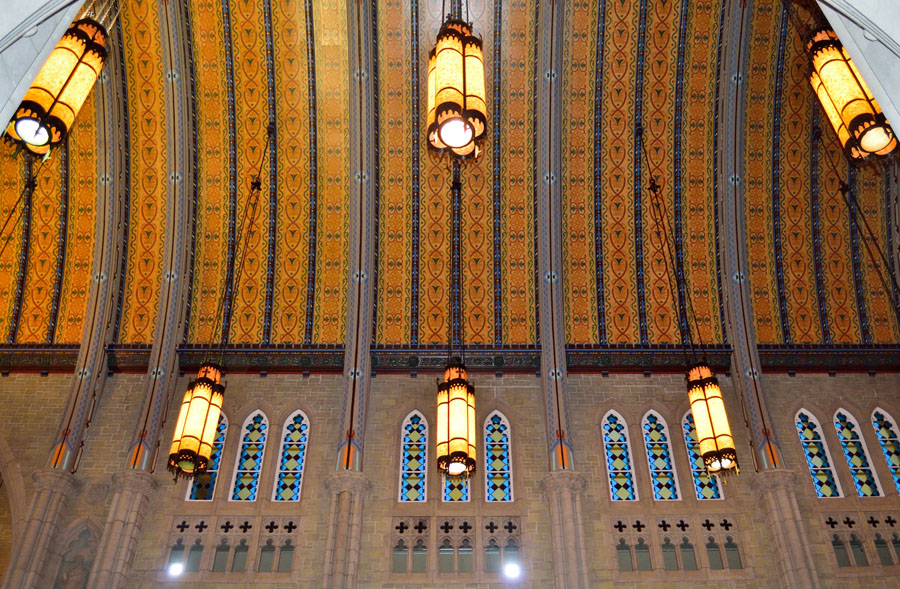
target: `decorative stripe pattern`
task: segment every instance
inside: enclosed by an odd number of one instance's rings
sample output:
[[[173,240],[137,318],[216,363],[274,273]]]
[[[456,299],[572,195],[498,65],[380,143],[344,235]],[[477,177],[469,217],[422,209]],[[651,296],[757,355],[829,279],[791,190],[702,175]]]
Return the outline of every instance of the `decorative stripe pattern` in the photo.
[[[781,333],[782,340],[787,344],[791,344],[791,336],[788,319],[784,280],[781,240],[781,213],[780,209],[781,191],[781,131],[782,107],[785,61],[785,49],[788,25],[789,20],[786,7],[783,6],[779,33],[776,65],[772,125],[772,189],[771,193],[772,205],[772,232],[774,251],[774,264],[776,277],[778,308],[780,317]]]
[[[66,248],[68,233],[70,188],[69,165],[70,167],[69,137],[67,136],[60,149],[60,202],[58,211],[59,217],[59,228],[57,240],[57,257],[53,282],[53,291],[51,297],[51,305],[44,342],[50,344],[54,343],[60,303],[60,298],[66,261]]]
[[[29,255],[33,209],[34,194],[36,190],[37,181],[34,168],[33,160],[27,158],[24,165],[25,185],[21,207],[21,241],[18,251],[18,269],[16,275],[16,287],[8,334],[7,343],[16,343],[23,302]]]
[[[24,162],[21,158],[14,157],[14,152],[5,141],[0,146],[0,196],[0,219],[4,221],[10,216],[9,224],[0,239],[0,291],[0,333],[8,336],[17,283],[15,277],[18,270],[19,249],[21,245],[22,224],[18,222],[22,205],[20,198],[25,188]]]
[[[602,216],[603,204],[602,157],[601,140],[603,128],[603,89],[604,62],[606,31],[606,0],[600,0],[597,12],[596,23],[597,38],[594,62],[595,72],[594,103],[594,134],[593,157],[594,191],[594,233],[595,255],[597,321],[599,334],[599,341],[602,345],[607,343],[606,314],[606,307],[604,293],[603,260],[603,229]]]
[[[644,80],[647,10],[648,0],[640,0],[640,10],[638,24],[638,34],[636,52],[637,57],[635,69],[634,104],[634,138],[633,169],[634,181],[633,188],[634,210],[634,257],[639,325],[640,343],[646,346],[649,342],[645,298],[643,224],[642,209],[643,205],[642,164],[641,142],[647,143],[647,134],[645,134],[642,141],[639,135],[643,124],[643,86]]]
[[[266,133],[268,140],[269,196],[269,210],[266,279],[265,292],[265,306],[263,314],[263,330],[262,341],[267,344],[271,341],[275,267],[276,263],[276,249],[278,229],[278,138],[276,130],[278,120],[276,94],[274,45],[273,38],[273,21],[271,0],[263,0],[264,12],[266,57],[267,105],[268,122]]]
[[[811,235],[814,259],[814,265],[816,296],[816,303],[822,336],[821,343],[831,344],[831,334],[829,324],[821,246],[821,238],[819,212],[820,197],[819,192],[819,137],[822,131],[819,121],[820,117],[819,110],[813,104],[810,140],[810,199]],[[812,104],[818,99],[813,95],[809,95],[809,100]]]
[[[859,227],[862,223],[862,213],[854,203],[858,203],[858,199],[854,200],[857,194],[857,181],[858,173],[853,165],[847,164],[848,182],[851,195],[850,206],[844,208],[851,208],[847,212],[850,241],[851,263],[854,287],[856,298],[859,326],[863,343],[871,343],[871,339],[864,284],[860,245]]]

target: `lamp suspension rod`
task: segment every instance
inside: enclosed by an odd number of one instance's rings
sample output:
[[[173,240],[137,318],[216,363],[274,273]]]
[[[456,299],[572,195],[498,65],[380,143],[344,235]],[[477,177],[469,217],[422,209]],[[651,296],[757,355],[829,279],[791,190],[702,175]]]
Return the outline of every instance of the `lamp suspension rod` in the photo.
[[[863,219],[863,226],[866,230],[862,240],[879,277],[886,294],[889,293],[891,307],[896,319],[898,329],[900,329],[900,287],[895,276],[889,271],[890,263],[879,242],[865,216],[860,214],[860,207],[854,191],[850,184],[844,180],[835,163],[830,151],[821,139],[821,129],[817,129],[815,133],[816,139],[820,141],[833,174],[839,183],[839,189],[847,207],[851,223],[860,231],[859,217]],[[890,286],[884,275],[881,265],[890,278]],[[879,255],[877,259],[871,248],[872,243]]]
[[[37,169],[33,169],[30,173],[26,174],[26,180],[23,188],[17,200],[10,209],[8,214],[0,231],[0,241],[4,242],[0,248],[0,257],[1,259],[12,236],[4,236],[7,227],[14,213],[15,213],[26,194],[32,195],[36,187],[36,179],[43,165],[46,160],[41,160],[38,164]],[[27,164],[33,165],[34,157],[30,154],[26,153]],[[18,213],[14,227],[18,225],[25,208]]]

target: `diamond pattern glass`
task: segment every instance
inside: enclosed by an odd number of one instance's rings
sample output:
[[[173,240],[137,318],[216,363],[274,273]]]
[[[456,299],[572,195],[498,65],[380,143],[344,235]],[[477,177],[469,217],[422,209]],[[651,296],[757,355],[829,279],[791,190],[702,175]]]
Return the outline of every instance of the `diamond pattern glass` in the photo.
[[[893,420],[890,416],[880,410],[876,410],[873,414],[873,425],[886,461],[891,473],[896,487],[900,492],[900,438],[898,438],[897,429]]]
[[[413,413],[405,422],[403,426],[400,495],[400,501],[407,502],[424,502],[426,497],[427,423],[419,413]]]
[[[800,412],[797,417],[796,422],[798,433],[812,479],[816,490],[817,496],[821,498],[841,496],[829,459],[827,449],[818,431],[818,426],[806,412]]]
[[[224,414],[220,414],[216,438],[213,444],[213,450],[210,456],[206,472],[194,478],[190,489],[189,500],[196,501],[207,501],[212,500],[214,492],[223,449],[226,437],[228,424]]]
[[[232,492],[232,500],[239,501],[256,501],[258,493],[260,472],[263,460],[268,427],[266,417],[261,413],[256,413],[247,423],[244,428]]]
[[[446,502],[465,502],[469,501],[469,479],[466,477],[452,477],[445,474],[443,477],[443,488],[442,499]]]
[[[834,423],[844,454],[853,477],[857,492],[860,497],[874,497],[880,495],[878,485],[874,477],[865,448],[857,431],[856,423],[843,412],[837,412]]]
[[[643,425],[643,434],[649,465],[655,500],[675,500],[679,498],[666,424],[658,415],[651,413],[645,419]]]
[[[486,500],[490,502],[499,502],[512,501],[512,486],[509,427],[505,418],[497,412],[490,416],[485,425],[485,458]]]
[[[299,501],[303,470],[308,439],[308,422],[302,413],[296,413],[285,426],[284,430],[278,476],[276,484],[274,501]]]
[[[619,501],[638,500],[633,479],[633,472],[627,436],[627,429],[623,420],[616,415],[610,413],[603,422],[603,437],[612,501]]]
[[[719,477],[709,475],[699,449],[699,444],[692,414],[688,413],[682,423],[683,430],[688,456],[691,467],[692,478],[697,500],[716,499],[721,499],[722,495],[720,490]]]

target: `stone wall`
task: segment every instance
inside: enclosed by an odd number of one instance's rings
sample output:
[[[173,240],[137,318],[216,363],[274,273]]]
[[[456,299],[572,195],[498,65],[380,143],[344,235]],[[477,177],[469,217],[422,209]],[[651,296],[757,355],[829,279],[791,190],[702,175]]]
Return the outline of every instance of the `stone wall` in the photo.
[[[739,402],[726,377],[721,380],[742,467],[740,476],[725,481],[723,501],[695,499],[680,421],[689,408],[681,375],[570,375],[569,428],[577,471],[585,477],[582,520],[593,586],[689,583],[696,586],[771,587],[780,586],[771,536],[761,512],[760,475],[755,475]],[[170,580],[165,572],[171,546],[180,539],[188,551],[198,538],[204,547],[198,573],[185,573],[180,581],[196,586],[322,586],[331,507],[328,477],[334,472],[343,398],[342,375],[236,375],[228,375],[225,409],[230,426],[214,501],[186,502],[187,481],[173,482],[165,467],[165,456],[187,376],[180,379],[170,409],[154,477],[158,484],[144,521],[129,587],[151,587]],[[403,419],[417,409],[430,421],[429,462],[434,460],[435,374],[378,374],[372,381],[363,468],[370,487],[364,498],[358,583],[359,587],[500,586],[499,577],[481,572],[460,576],[438,574],[437,555],[443,522],[471,521],[476,571],[483,571],[483,524],[493,519],[517,521],[524,586],[550,587],[554,581],[548,504],[541,484],[548,471],[544,401],[539,379],[532,374],[474,373],[479,427],[493,410],[500,410],[512,424],[514,503],[486,503],[482,470],[472,480],[470,502],[442,503],[439,476],[428,466],[428,501],[422,504],[399,503],[400,431]],[[882,567],[873,546],[877,533],[890,542],[892,531],[886,519],[900,519],[900,500],[871,427],[870,415],[876,406],[900,417],[900,374],[796,375],[765,375],[763,381],[776,433],[800,508],[822,586],[888,587],[900,566]],[[110,375],[92,423],[76,477],[78,487],[61,523],[48,578],[77,578],[77,550],[84,552],[84,529],[98,539],[139,417],[144,375]],[[15,449],[16,463],[4,465],[4,495],[14,496],[5,473],[18,470],[25,499],[31,500],[33,473],[43,468],[71,383],[71,376],[20,374],[0,379],[5,445]],[[298,408],[310,418],[310,434],[300,503],[271,501],[283,421]],[[257,409],[268,416],[269,435],[258,498],[254,503],[228,501],[242,423]],[[618,412],[628,425],[639,502],[611,501],[602,443],[601,420],[610,409]],[[796,434],[793,418],[802,406],[819,418],[845,498],[817,499]],[[679,484],[679,501],[654,501],[640,421],[651,408],[666,421]],[[839,407],[849,411],[859,422],[883,497],[858,499],[830,419]],[[397,520],[427,521],[428,573],[392,574],[390,570]],[[259,551],[269,538],[278,549],[289,539],[295,548],[291,573],[255,573]],[[210,573],[216,547],[224,538],[232,549],[244,538],[249,549],[246,573]],[[694,547],[697,571],[664,571],[661,547],[665,539],[679,546],[685,537]],[[848,543],[853,533],[864,544],[869,567],[838,567],[830,541],[836,533]],[[743,570],[712,570],[705,546],[711,536],[721,548],[729,537],[739,546]],[[629,546],[648,544],[652,571],[619,572],[616,546],[623,538]],[[0,515],[0,522],[17,520],[28,502]],[[0,532],[0,557],[6,558],[13,535]]]

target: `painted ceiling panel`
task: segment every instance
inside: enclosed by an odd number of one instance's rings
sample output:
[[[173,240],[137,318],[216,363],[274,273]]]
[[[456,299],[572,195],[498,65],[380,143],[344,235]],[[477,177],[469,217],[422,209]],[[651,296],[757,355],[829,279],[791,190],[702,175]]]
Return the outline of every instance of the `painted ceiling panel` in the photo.
[[[163,17],[157,12],[158,4],[153,2],[126,2],[119,17],[123,32],[129,103],[130,152],[129,157],[131,183],[128,228],[129,235],[123,299],[118,327],[117,342],[149,344],[152,340],[158,307],[164,239],[167,190],[166,175],[167,166],[166,103],[164,96],[164,77],[159,27]]]
[[[316,265],[313,343],[330,344],[343,343],[348,267],[348,208],[350,185],[349,156],[349,72],[346,3],[333,0],[316,0],[314,4],[316,44],[316,71],[318,155],[318,195],[316,225]]]
[[[605,2],[599,4],[585,3],[566,3],[565,41],[563,60],[563,128],[562,143],[562,222],[564,267],[563,284],[566,317],[567,341],[580,344],[589,344],[603,341],[605,330],[600,325],[603,313],[599,309],[601,302],[597,297],[598,285],[602,283],[597,277],[597,225],[603,226],[602,220],[596,218],[596,198],[601,184],[595,176],[595,131],[602,122],[597,120],[596,90],[598,71],[596,64],[602,56],[599,36],[605,32],[604,11]]]
[[[897,342],[897,328],[886,292],[877,273],[882,264],[873,262],[876,251],[866,237],[865,228],[853,225],[839,186],[846,179],[857,195],[863,213],[882,249],[886,249],[885,182],[879,168],[850,169],[841,153],[840,146],[811,91],[808,80],[806,51],[799,35],[780,8],[759,4],[755,7],[750,54],[751,67],[748,89],[746,210],[751,283],[758,341],[767,344],[855,344]]]
[[[20,343],[43,343],[46,339],[50,318],[49,312],[54,296],[54,286],[60,248],[59,237],[60,231],[65,232],[62,213],[66,205],[67,191],[65,184],[67,167],[65,149],[61,149],[50,158],[35,165],[35,186],[30,205],[30,229],[25,268],[25,281],[16,341]]]
[[[61,294],[57,302],[59,308],[54,341],[58,343],[77,343],[81,341],[89,295],[96,238],[96,217],[98,162],[97,138],[98,134],[97,117],[103,114],[97,111],[96,105],[98,89],[95,88],[83,106],[72,133],[68,136],[68,192],[67,215]]]
[[[11,221],[0,237],[0,341],[10,341],[10,331],[16,299],[22,244],[22,226],[21,219],[24,215],[24,198],[20,200],[25,184],[25,168],[22,158],[13,157],[14,152],[5,142],[0,152],[0,181],[2,188],[0,195],[0,214],[4,220],[10,217]]]

